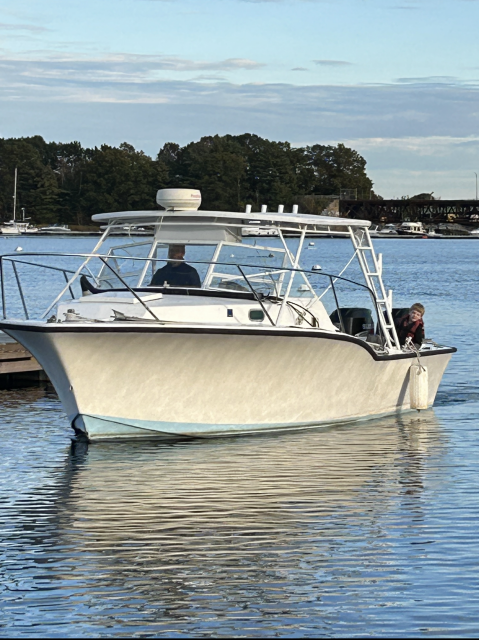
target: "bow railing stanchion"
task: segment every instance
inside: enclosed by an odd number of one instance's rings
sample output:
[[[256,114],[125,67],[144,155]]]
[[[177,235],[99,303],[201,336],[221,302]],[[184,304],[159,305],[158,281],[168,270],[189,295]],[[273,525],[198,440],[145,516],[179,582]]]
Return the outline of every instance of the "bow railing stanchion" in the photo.
[[[341,330],[344,333],[346,333],[340,308],[339,309],[339,304],[337,295],[332,276],[329,276],[330,280],[330,282],[334,297],[338,314]]]
[[[65,280],[68,284],[69,281],[69,277],[68,279],[67,272],[64,270],[62,270],[65,278]],[[74,293],[70,283],[69,288],[69,290],[71,294],[73,300],[74,298]]]
[[[297,252],[292,265],[292,269],[288,269],[291,273],[282,301],[280,310],[278,315],[277,324],[281,324],[281,322],[291,290],[296,273],[303,273],[304,270],[298,269],[300,256],[306,235],[306,228],[303,228],[299,240]]]
[[[273,327],[275,324],[265,307],[254,288],[253,288],[245,274],[242,269],[240,265],[236,265],[241,274],[244,279],[248,285],[258,303],[259,303],[262,309],[266,316],[269,320]]]
[[[3,256],[0,256],[0,271],[1,287],[2,309],[3,319],[6,319],[6,302],[4,284],[4,271]]]
[[[29,316],[21,284],[18,272],[16,267],[15,260],[12,260],[12,265],[14,272],[20,297],[22,302],[23,307],[26,319],[28,320]]]
[[[55,301],[66,291],[70,290],[73,300],[75,300],[72,284],[75,277],[82,273],[81,269],[74,271],[64,267],[55,267],[51,265],[35,263],[24,260],[24,256],[67,258],[82,258],[85,271],[90,269],[86,267],[85,259],[95,258],[101,262],[103,270],[108,270],[118,281],[124,289],[120,288],[115,290],[120,291],[126,290],[135,298],[155,321],[164,324],[164,323],[137,292],[148,292],[157,291],[155,287],[140,287],[136,285],[130,286],[125,279],[135,274],[121,274],[111,266],[108,255],[41,253],[31,252],[22,255],[22,259],[18,259],[16,255],[6,255],[0,256],[0,283],[3,312],[3,318],[7,319],[8,292],[6,278],[6,260],[12,261],[13,269],[26,317],[29,319],[27,305],[15,263],[24,264],[62,272],[66,281],[61,293]],[[279,312],[275,321],[268,310],[269,300],[281,307],[286,299],[271,294],[264,296],[257,291],[250,280],[260,275],[264,280],[264,276],[284,272],[290,272],[291,276],[288,284],[291,290],[292,277],[297,273],[304,277],[319,276],[329,279],[329,283],[325,290],[331,290],[339,318],[340,331],[345,332],[344,318],[339,305],[338,294],[335,285],[338,281],[351,284],[369,293],[371,297],[375,302],[374,291],[366,285],[338,275],[321,272],[285,267],[278,269],[271,268],[271,273],[264,271],[264,264],[242,264],[223,262],[215,262],[215,266],[224,266],[233,268],[238,271],[241,277],[246,283],[249,290],[271,325],[275,327],[280,326],[280,316]],[[151,261],[151,257],[146,258],[131,256],[129,260],[141,262]],[[210,265],[211,261],[191,260],[190,264]],[[244,269],[256,269],[253,273],[248,276]],[[319,301],[323,295],[317,297],[311,285],[310,288],[314,295]],[[66,278],[68,273],[74,273],[74,278]],[[380,313],[380,308],[376,304],[376,314]],[[161,262],[167,262],[167,259],[156,259]],[[105,293],[99,289],[97,293]],[[221,285],[217,290],[221,292]],[[54,308],[51,304],[49,309]]]
[[[86,259],[83,264],[79,267],[72,277],[55,299],[41,316],[42,319],[46,317],[48,314],[62,297],[68,288],[70,284],[74,282],[81,273],[82,269],[86,267],[89,261],[93,258],[98,256],[96,252],[106,238],[110,230],[110,227],[107,227],[100,239],[95,246],[93,250],[90,254],[86,254]],[[67,254],[70,255],[76,255],[74,254]],[[36,255],[42,255],[41,253]]]
[[[40,263],[28,262],[24,260],[16,259],[15,260],[17,264],[22,264],[32,266],[39,267],[55,271],[61,271],[59,272],[69,273],[73,274],[75,271],[65,268],[56,267],[51,265],[47,265]],[[87,267],[90,276],[94,279],[94,275],[90,272],[92,271]],[[11,256],[4,256],[8,259],[12,260]],[[55,253],[50,255],[56,255]],[[38,254],[33,254],[36,255]]]
[[[115,272],[115,271],[102,256],[98,256],[100,259],[112,272],[133,295],[142,305],[147,311],[147,312],[151,314],[156,321],[161,322],[161,321],[156,315],[149,307],[126,282],[119,274]]]

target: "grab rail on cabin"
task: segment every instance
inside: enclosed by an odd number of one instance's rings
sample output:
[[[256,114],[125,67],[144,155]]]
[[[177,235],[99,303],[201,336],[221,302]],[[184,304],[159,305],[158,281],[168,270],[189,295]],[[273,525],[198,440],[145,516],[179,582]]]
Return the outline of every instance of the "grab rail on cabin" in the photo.
[[[72,287],[73,282],[83,275],[96,279],[88,267],[86,272],[50,265],[22,260],[23,256],[40,257],[98,259],[111,270],[123,285],[134,297],[138,298],[142,305],[155,319],[159,321],[156,315],[142,298],[137,295],[137,290],[143,291],[150,287],[130,287],[106,260],[113,255],[90,254],[48,253],[27,252],[22,254],[22,258],[16,255],[7,254],[0,256],[0,283],[3,319],[7,319],[7,312],[5,286],[5,273],[4,262],[11,262],[25,317],[28,321],[29,315],[21,281],[16,266],[20,264],[62,272],[66,281],[65,287],[54,303],[58,302],[68,289],[74,299]],[[290,267],[272,268],[271,273],[290,272],[292,277],[297,273],[324,277],[329,279],[329,284],[325,291],[330,288],[332,290],[341,330],[344,334],[345,328],[335,284],[338,280],[360,287],[368,292],[374,305],[377,318],[379,318],[379,307],[373,290],[365,284],[340,276],[323,272]],[[215,261],[214,265],[230,267],[238,269],[245,282],[272,325],[276,325],[268,313],[260,296],[251,284],[250,280],[258,275],[264,276],[267,272],[246,275],[242,269],[249,268],[264,268],[264,264],[241,264]],[[125,259],[143,262],[151,261],[151,257],[138,257],[130,256]],[[210,265],[213,261],[202,261],[188,260],[188,264]],[[156,258],[154,262],[167,262],[172,260]],[[221,291],[221,289],[213,287],[206,290]],[[68,279],[67,274],[75,274],[74,278]],[[47,313],[53,306],[52,304],[43,315]],[[316,297],[318,295],[310,287]],[[269,296],[270,300],[276,296]],[[268,295],[263,297],[268,300]],[[276,300],[282,301],[283,297]]]

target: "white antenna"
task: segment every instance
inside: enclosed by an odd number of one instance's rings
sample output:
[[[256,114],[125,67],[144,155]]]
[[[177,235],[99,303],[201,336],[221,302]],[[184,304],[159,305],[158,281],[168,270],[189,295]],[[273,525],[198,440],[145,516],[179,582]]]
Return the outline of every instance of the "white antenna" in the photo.
[[[292,208],[292,212],[293,214],[297,214],[298,212],[298,205],[296,204],[294,204]]]
[[[267,211],[267,205],[263,205],[265,204],[261,205],[261,213],[266,213]]]
[[[278,213],[281,214],[284,212],[284,205],[278,205]]]
[[[15,167],[14,189],[14,193],[13,197],[14,201],[13,210],[13,221],[15,222],[16,209],[16,205],[17,195],[16,197],[17,189],[17,167]]]
[[[247,204],[246,206],[245,213],[249,214],[250,213],[251,213],[252,206],[251,204]]]

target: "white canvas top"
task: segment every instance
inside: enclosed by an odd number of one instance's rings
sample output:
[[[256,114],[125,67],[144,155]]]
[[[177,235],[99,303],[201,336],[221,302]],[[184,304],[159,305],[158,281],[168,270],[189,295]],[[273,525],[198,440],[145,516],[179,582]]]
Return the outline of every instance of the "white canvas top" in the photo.
[[[371,225],[371,221],[327,216],[321,216],[297,213],[261,212],[250,213],[240,212],[206,211],[189,211],[151,210],[149,211],[128,211],[96,214],[92,216],[92,221],[113,224],[144,225],[152,225],[178,223],[191,225],[215,222],[221,224],[239,226],[268,226],[298,228],[306,226],[308,229],[344,226],[367,228]]]

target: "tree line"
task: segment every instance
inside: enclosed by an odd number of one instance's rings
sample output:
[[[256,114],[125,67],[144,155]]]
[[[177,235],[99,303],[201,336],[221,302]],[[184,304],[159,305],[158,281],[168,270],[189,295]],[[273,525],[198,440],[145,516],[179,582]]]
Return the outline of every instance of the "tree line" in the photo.
[[[143,209],[156,209],[156,191],[161,188],[180,187],[200,189],[202,193],[202,209],[239,211],[249,204],[257,211],[265,203],[272,209],[283,203],[287,208],[303,199],[302,210],[314,209],[315,198],[337,194],[343,189],[356,190],[358,198],[370,198],[373,184],[366,172],[366,161],[358,152],[343,145],[315,145],[296,148],[285,142],[270,141],[253,134],[207,136],[183,146],[172,142],[166,143],[154,159],[126,142],[117,147],[103,145],[93,148],[83,148],[79,142],[59,143],[46,141],[40,136],[0,139],[0,219],[11,220],[13,212],[14,172],[18,169],[17,192],[17,219],[21,217],[21,208],[33,224],[53,224],[88,225],[94,213]]]

